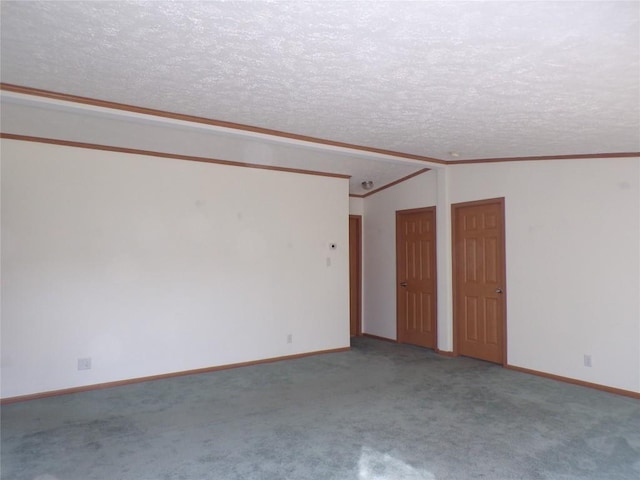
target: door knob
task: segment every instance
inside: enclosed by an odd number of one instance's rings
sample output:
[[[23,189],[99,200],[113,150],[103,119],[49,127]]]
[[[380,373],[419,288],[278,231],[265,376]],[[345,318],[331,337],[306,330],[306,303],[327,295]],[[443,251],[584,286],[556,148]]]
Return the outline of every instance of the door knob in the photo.
[[[400,285],[402,287],[407,287],[407,282],[401,282]]]
[[[501,294],[502,292],[503,294],[503,290],[500,288],[496,288],[495,293]]]

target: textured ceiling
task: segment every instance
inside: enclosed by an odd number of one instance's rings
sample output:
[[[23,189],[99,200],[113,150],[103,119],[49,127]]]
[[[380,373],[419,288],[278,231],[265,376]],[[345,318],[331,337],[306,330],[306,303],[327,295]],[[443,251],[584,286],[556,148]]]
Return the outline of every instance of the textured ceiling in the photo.
[[[458,159],[640,151],[640,2],[456,2],[212,2],[17,2],[1,1],[1,82],[250,125],[400,152],[451,160],[450,151],[460,152]]]

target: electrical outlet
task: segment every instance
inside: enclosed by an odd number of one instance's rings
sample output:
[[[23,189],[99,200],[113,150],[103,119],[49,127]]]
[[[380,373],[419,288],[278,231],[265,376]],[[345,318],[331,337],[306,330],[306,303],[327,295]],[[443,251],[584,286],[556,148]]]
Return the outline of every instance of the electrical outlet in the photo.
[[[287,337],[287,343],[290,344],[293,342],[292,334],[288,334]]]
[[[592,367],[592,360],[591,355],[584,354],[584,366],[587,367]]]
[[[87,370],[91,369],[91,360],[90,356],[85,358],[78,358],[77,363],[77,369],[80,370]]]

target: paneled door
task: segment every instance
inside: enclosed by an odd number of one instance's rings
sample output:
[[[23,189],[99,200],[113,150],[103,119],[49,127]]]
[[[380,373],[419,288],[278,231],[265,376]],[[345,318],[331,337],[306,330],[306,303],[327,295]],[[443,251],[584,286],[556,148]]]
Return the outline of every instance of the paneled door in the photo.
[[[501,364],[506,363],[506,321],[504,211],[504,199],[500,198],[452,205],[453,238],[454,324],[454,351],[458,354]]]
[[[436,324],[436,260],[435,207],[419,209],[399,211],[396,214],[397,300],[397,334],[399,342],[411,344],[435,349],[437,345]]]

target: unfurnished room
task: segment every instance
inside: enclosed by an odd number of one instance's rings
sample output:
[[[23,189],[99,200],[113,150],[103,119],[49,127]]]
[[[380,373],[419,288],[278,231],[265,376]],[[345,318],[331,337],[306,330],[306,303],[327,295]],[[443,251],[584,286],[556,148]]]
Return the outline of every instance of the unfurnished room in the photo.
[[[1,0],[0,5],[0,479],[5,480],[638,480],[640,469],[640,1],[25,1]]]

